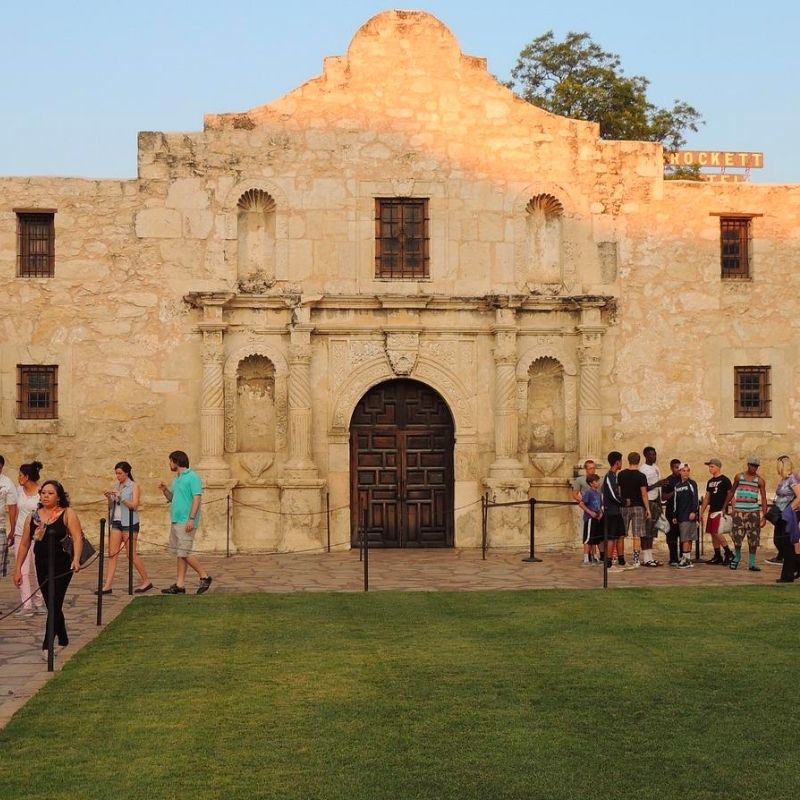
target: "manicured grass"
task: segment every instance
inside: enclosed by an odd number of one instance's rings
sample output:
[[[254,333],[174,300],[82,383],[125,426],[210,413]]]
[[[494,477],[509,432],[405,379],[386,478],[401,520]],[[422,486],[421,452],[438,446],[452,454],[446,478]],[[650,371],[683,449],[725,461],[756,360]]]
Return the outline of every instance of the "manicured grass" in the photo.
[[[791,796],[797,789],[795,713],[798,675],[798,596],[793,587],[735,587],[727,588],[533,592],[232,595],[137,600],[0,732],[0,792],[3,798],[90,798],[304,798],[447,798],[493,800],[500,798],[682,798],[774,798]]]

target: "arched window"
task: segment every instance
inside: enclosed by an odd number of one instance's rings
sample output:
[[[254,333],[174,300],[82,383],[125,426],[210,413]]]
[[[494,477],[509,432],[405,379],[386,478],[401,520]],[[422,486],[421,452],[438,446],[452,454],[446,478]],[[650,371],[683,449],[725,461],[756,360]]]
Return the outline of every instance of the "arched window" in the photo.
[[[555,358],[543,357],[533,362],[528,372],[528,400],[529,452],[563,452],[565,440],[564,397],[564,372],[561,364]]]
[[[541,194],[532,198],[527,205],[526,210],[527,217],[528,267],[529,280],[536,283],[559,283],[562,279],[562,227],[564,211],[562,204],[557,198],[549,194]]]
[[[236,404],[237,449],[241,452],[275,452],[276,415],[275,410],[275,369],[273,363],[267,357],[259,355],[251,355],[239,362],[236,379]]]
[[[259,273],[268,278],[274,276],[275,268],[276,216],[276,205],[272,196],[263,190],[250,189],[241,196],[238,202],[238,278],[245,279]]]

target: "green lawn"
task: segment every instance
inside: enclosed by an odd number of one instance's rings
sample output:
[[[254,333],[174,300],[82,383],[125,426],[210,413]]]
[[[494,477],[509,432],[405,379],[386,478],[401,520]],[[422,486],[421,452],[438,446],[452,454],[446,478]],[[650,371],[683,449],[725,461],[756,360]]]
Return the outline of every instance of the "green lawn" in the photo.
[[[447,798],[493,800],[501,798],[682,798],[783,798],[800,789],[796,760],[797,682],[800,668],[798,594],[794,587],[736,587],[728,588],[531,592],[220,595],[137,600],[20,712],[0,735],[0,794],[4,800],[119,798],[175,799],[216,798]]]

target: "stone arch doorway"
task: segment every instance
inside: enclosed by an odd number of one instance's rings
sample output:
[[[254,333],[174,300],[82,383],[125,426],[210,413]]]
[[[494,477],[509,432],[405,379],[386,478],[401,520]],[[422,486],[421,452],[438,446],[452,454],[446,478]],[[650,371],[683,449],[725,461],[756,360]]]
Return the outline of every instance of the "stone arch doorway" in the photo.
[[[357,547],[359,525],[366,510],[367,533],[370,546],[391,548],[416,547],[452,547],[454,542],[454,459],[454,421],[446,402],[435,390],[420,382],[406,379],[397,379],[380,383],[368,391],[355,406],[350,426],[351,544]]]

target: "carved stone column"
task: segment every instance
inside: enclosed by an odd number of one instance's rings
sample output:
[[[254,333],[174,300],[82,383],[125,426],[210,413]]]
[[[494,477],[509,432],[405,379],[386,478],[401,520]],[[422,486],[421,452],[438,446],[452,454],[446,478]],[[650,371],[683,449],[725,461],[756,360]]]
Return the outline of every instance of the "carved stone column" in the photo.
[[[602,337],[605,329],[599,325],[583,324],[578,326],[581,336],[581,343],[577,350],[580,372],[578,414],[579,442],[579,464],[588,458],[597,459],[601,457],[602,441],[601,414],[600,371]]]
[[[297,324],[292,327],[289,360],[290,371],[289,382],[289,460],[287,464],[288,475],[299,477],[316,477],[316,467],[312,458],[312,407],[311,384],[311,329],[309,325]]]
[[[323,495],[325,481],[318,478],[317,469],[312,456],[312,438],[311,341],[310,307],[298,305],[293,312],[293,323],[290,330],[289,374],[289,457],[283,479],[278,482],[280,490],[281,536],[280,550],[290,551],[323,546],[324,516]]]
[[[223,458],[224,448],[224,378],[223,373],[224,355],[223,334],[228,324],[219,321],[204,321],[197,326],[203,335],[202,356],[202,390],[200,415],[201,457],[198,468],[205,479],[211,481],[228,479],[230,475],[229,467]]]
[[[233,295],[228,292],[202,292],[189,294],[185,299],[193,306],[202,310],[203,318],[196,328],[202,333],[202,373],[200,415],[200,460],[192,465],[200,475],[203,482],[202,521],[196,538],[198,549],[224,551],[230,526],[228,498],[236,481],[231,478],[229,466],[223,458],[224,450],[224,333],[228,326],[223,320],[223,307]]]
[[[518,458],[518,408],[516,371],[517,363],[516,340],[516,328],[513,309],[501,308],[496,311],[494,360],[495,364],[495,461],[490,468],[490,478],[517,478],[523,476],[523,468]]]

